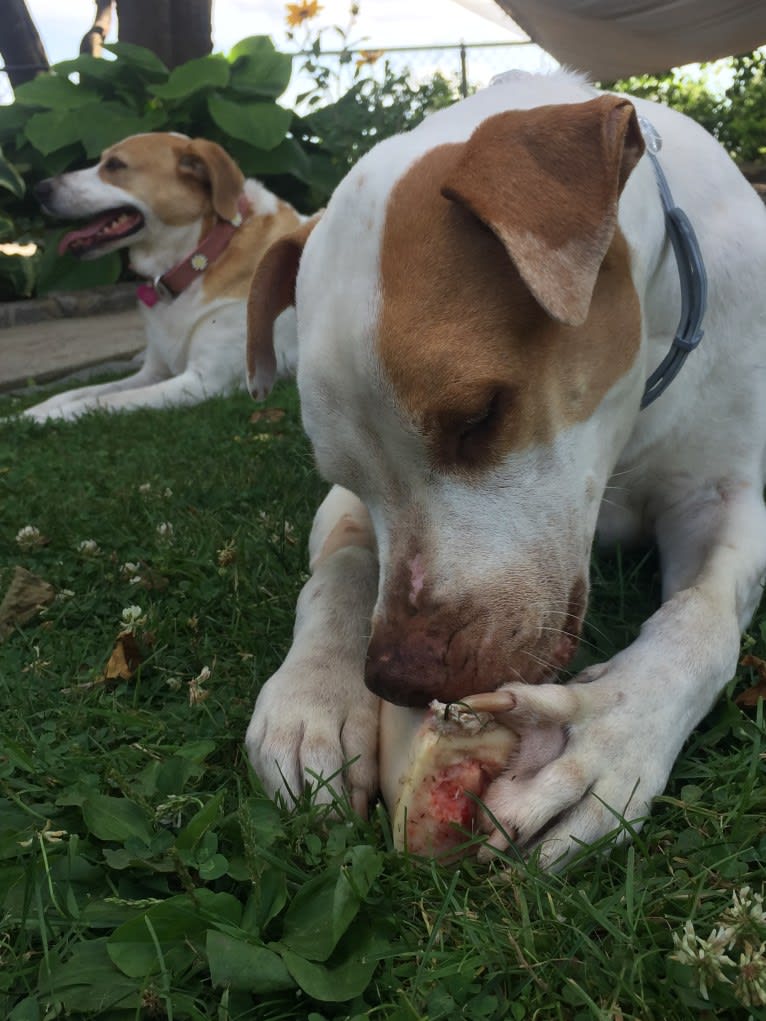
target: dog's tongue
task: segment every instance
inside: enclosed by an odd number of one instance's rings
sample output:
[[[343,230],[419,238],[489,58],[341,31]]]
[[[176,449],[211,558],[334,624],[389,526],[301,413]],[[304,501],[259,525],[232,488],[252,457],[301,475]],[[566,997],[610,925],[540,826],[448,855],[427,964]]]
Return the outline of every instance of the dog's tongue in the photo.
[[[62,255],[73,250],[75,255],[78,251],[88,250],[97,240],[108,240],[122,235],[130,228],[134,226],[139,218],[138,214],[122,213],[112,210],[100,215],[86,225],[66,233],[59,242],[57,254]]]

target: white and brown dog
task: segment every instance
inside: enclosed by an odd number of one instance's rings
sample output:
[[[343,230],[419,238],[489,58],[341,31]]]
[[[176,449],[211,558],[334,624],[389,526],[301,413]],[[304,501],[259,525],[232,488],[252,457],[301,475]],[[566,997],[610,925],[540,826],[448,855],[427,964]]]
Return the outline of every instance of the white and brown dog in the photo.
[[[67,391],[27,410],[24,415],[35,420],[72,419],[90,410],[129,410],[198,403],[208,397],[245,386],[243,344],[246,304],[254,269],[271,243],[303,222],[295,210],[254,180],[246,180],[232,158],[217,144],[172,133],[134,135],[106,150],[97,166],[43,181],[35,190],[46,211],[62,218],[92,218],[87,225],[66,234],[59,249],[89,260],[120,248],[128,248],[132,269],[148,281],[137,288],[147,342],[142,368],[134,374],[116,381]],[[295,373],[295,325],[293,309],[279,318],[276,344],[281,374]]]
[[[490,846],[505,847],[508,834],[552,863],[614,829],[617,815],[641,823],[688,736],[736,670],[740,632],[758,605],[766,567],[766,512],[763,499],[766,440],[766,210],[724,151],[698,125],[671,109],[595,91],[573,74],[512,75],[371,151],[340,184],[322,220],[272,247],[253,282],[249,352],[252,391],[263,397],[274,376],[271,323],[295,294],[299,336],[299,384],[304,424],[322,474],[335,485],[317,515],[311,540],[312,575],[299,600],[295,639],[285,663],[260,693],[246,740],[251,760],[270,792],[300,791],[313,777],[342,775],[354,804],[362,810],[378,788],[376,744],[380,699],[411,706],[498,689],[493,704],[521,737],[519,754],[484,799],[500,828],[485,820]],[[591,546],[596,530],[607,542],[654,538],[662,558],[663,600],[629,648],[563,685],[551,675],[571,659],[586,607]],[[673,345],[681,308],[680,273],[700,292],[702,268],[673,252],[654,164],[646,150],[637,113],[665,140],[658,159],[673,196],[693,225],[709,280],[704,339],[667,391],[642,410],[647,380],[671,350],[692,346],[698,337],[686,333]]]

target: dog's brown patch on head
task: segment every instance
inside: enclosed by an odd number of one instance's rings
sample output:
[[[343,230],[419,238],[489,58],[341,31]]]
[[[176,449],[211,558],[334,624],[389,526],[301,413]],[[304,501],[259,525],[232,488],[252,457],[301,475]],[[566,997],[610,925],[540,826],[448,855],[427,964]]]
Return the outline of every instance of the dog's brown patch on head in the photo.
[[[102,155],[98,170],[99,176],[107,183],[123,189],[151,208],[161,221],[170,226],[181,226],[198,220],[212,210],[209,189],[198,178],[179,172],[179,163],[182,155],[189,147],[191,140],[171,133],[157,132],[130,137],[107,149]]]
[[[440,145],[418,160],[391,191],[383,236],[381,262],[382,297],[378,342],[381,361],[405,410],[426,439],[434,464],[448,470],[490,467],[510,452],[550,442],[559,431],[590,416],[609,388],[633,366],[640,342],[640,307],[632,280],[627,243],[615,225],[618,194],[640,153],[621,99],[610,102],[507,112],[485,121],[468,143]],[[561,300],[549,275],[561,277]],[[574,262],[589,262],[585,279]],[[494,165],[484,173],[484,160]]]
[[[123,189],[151,208],[157,217],[169,226],[181,226],[203,218],[212,223],[216,216],[231,218],[236,213],[237,203],[245,179],[236,164],[220,146],[208,141],[165,132],[157,132],[132,136],[107,149],[102,155],[98,170],[99,175],[105,182]]]

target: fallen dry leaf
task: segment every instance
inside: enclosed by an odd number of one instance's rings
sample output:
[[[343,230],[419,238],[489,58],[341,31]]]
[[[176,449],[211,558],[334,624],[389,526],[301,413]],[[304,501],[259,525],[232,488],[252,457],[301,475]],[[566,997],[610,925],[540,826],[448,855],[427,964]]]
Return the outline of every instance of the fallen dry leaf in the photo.
[[[14,569],[9,586],[0,604],[0,641],[4,640],[18,627],[30,621],[42,609],[54,600],[56,593],[55,589],[50,583],[17,565]]]
[[[123,631],[118,636],[114,648],[100,680],[107,682],[114,680],[130,680],[143,660],[143,655],[134,634],[129,631]]]
[[[286,413],[284,409],[278,408],[268,408],[266,409],[260,409],[251,413],[250,420],[251,423],[266,422],[273,422],[282,420]]]
[[[761,698],[766,699],[766,661],[758,657],[749,654],[740,659],[740,665],[753,668],[758,676],[758,682],[737,695],[734,700],[738,706],[755,707]]]

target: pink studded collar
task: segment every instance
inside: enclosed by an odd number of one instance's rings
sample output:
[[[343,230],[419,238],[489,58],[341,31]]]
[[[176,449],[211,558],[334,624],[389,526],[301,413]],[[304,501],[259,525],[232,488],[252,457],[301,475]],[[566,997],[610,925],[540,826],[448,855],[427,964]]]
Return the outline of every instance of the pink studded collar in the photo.
[[[250,204],[244,194],[239,197],[237,213],[232,220],[219,219],[192,253],[165,273],[150,281],[139,284],[136,290],[138,299],[151,309],[160,299],[171,300],[185,290],[195,279],[199,278],[216,259],[224,252],[237,230],[251,211]]]

